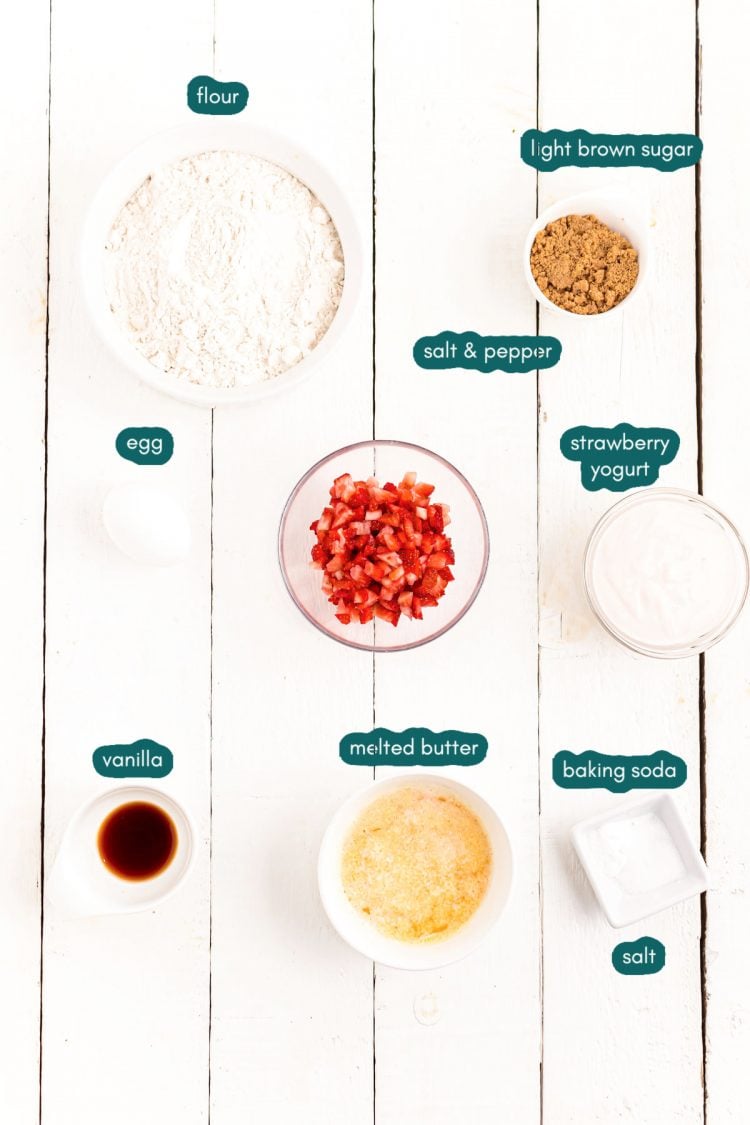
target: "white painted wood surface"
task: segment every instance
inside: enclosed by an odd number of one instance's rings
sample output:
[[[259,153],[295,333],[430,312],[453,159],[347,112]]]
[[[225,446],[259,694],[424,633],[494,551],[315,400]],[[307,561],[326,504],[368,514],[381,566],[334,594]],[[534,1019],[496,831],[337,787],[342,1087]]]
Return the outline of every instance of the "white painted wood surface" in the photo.
[[[443,330],[535,334],[534,302],[522,279],[518,245],[535,216],[535,175],[518,158],[519,133],[535,123],[536,17],[532,6],[477,4],[469,22],[454,3],[376,4],[376,340],[376,435],[421,443],[452,461],[474,485],[490,522],[491,556],[488,578],[475,606],[447,637],[419,650],[376,658],[375,707],[378,724],[398,731],[414,724],[483,732],[492,744],[486,762],[469,771],[453,768],[456,778],[474,786],[502,812],[513,840],[517,877],[515,901],[490,941],[470,958],[439,971],[417,975],[376,967],[376,1119],[378,1125],[525,1122],[539,1120],[541,1019],[539,965],[536,582],[536,378],[460,371],[424,372],[410,361],[416,338]],[[497,44],[518,44],[497,71]],[[438,1011],[437,1022],[419,1022],[424,1008]]]
[[[700,913],[697,900],[650,920],[613,933],[595,902],[585,876],[573,856],[567,833],[573,822],[625,799],[599,791],[563,791],[551,782],[551,758],[559,749],[625,754],[667,749],[688,761],[689,779],[676,798],[699,840],[698,661],[659,661],[633,656],[602,632],[586,606],[580,574],[585,542],[596,521],[616,498],[606,492],[588,493],[581,488],[577,466],[560,464],[559,435],[575,424],[667,426],[681,434],[679,457],[660,474],[660,483],[696,488],[694,228],[694,173],[690,170],[665,175],[650,170],[563,170],[539,176],[540,208],[575,192],[617,181],[647,195],[652,217],[652,261],[648,289],[618,319],[598,324],[587,319],[571,323],[543,311],[539,330],[561,335],[564,349],[562,364],[540,377],[540,725],[544,903],[543,907],[544,1023],[543,1066],[545,1123],[554,1125],[584,1121],[691,1122],[702,1120],[701,1055]],[[655,5],[643,0],[603,11],[594,0],[569,7],[542,0],[540,11],[540,128],[586,128],[592,132],[692,132],[694,109],[694,11],[680,0]],[[609,955],[615,943],[647,934],[663,941],[668,951],[666,969],[656,977],[626,978],[613,973]],[[624,77],[637,57],[637,83]]]
[[[212,20],[203,3],[184,6],[179,40],[175,39],[173,15],[166,8],[136,0],[113,26],[112,12],[90,1],[53,10],[50,306],[47,583],[46,856],[51,865],[64,826],[78,805],[113,785],[95,775],[90,756],[97,745],[150,737],[174,749],[176,765],[163,786],[189,809],[196,823],[196,866],[182,893],[154,911],[128,916],[66,918],[59,909],[47,909],[44,921],[42,1120],[48,1125],[78,1125],[87,1120],[119,1125],[175,1121],[196,1125],[208,1117],[209,939],[210,461],[211,417],[135,384],[116,364],[94,336],[79,294],[76,250],[87,201],[108,169],[143,137],[171,124],[179,112],[186,76],[211,65]],[[167,570],[139,568],[117,552],[102,528],[100,509],[108,487],[151,471],[187,505],[195,540],[190,560]],[[118,457],[113,442],[123,426],[166,425],[175,436],[175,456],[162,470],[140,469]],[[115,45],[123,67],[115,74],[106,44]]]
[[[0,819],[7,843],[0,936],[0,1121],[74,1123],[325,1125],[608,1125],[746,1121],[749,1111],[745,791],[749,737],[748,618],[705,659],[705,834],[714,887],[706,901],[704,1043],[700,904],[693,902],[620,933],[608,928],[567,842],[574,821],[622,798],[556,789],[550,761],[558,749],[644,754],[663,746],[689,761],[689,781],[676,798],[700,839],[702,729],[698,661],[656,662],[623,653],[591,620],[578,577],[585,538],[613,495],[586,493],[557,446],[568,425],[629,423],[677,428],[683,445],[661,482],[695,489],[701,445],[704,491],[750,535],[743,425],[749,406],[743,370],[747,159],[742,122],[742,4],[705,0],[700,12],[704,59],[700,206],[703,226],[702,429],[696,412],[695,173],[567,171],[536,175],[517,156],[522,130],[538,125],[599,131],[692,132],[695,112],[695,6],[681,1],[565,5],[536,2],[375,2],[376,350],[368,284],[349,333],[310,384],[260,407],[204,412],[157,395],[122,374],[93,335],[77,289],[76,245],[87,199],[112,163],[150,133],[188,120],[184,84],[198,72],[249,84],[247,119],[290,136],[331,170],[349,199],[362,229],[366,278],[372,267],[373,10],[370,5],[282,0],[259,11],[235,0],[191,0],[179,10],[135,0],[124,10],[76,0],[52,6],[50,335],[46,573],[46,710],[42,713],[48,22],[47,12],[23,9],[2,78],[6,96],[28,87],[10,124],[2,178],[3,334],[8,423],[1,451],[8,546],[2,556],[7,749]],[[340,735],[374,722],[394,728],[422,724],[484,731],[491,754],[467,779],[497,805],[510,828],[518,870],[513,902],[491,941],[465,962],[425,976],[376,968],[340,942],[318,905],[314,857],[329,814],[365,777],[337,760]],[[434,447],[468,475],[486,508],[493,545],[489,575],[476,606],[451,633],[419,651],[373,659],[319,636],[290,604],[277,569],[276,532],[282,506],[295,481],[321,455],[373,433]],[[649,292],[611,324],[575,323],[542,313],[538,329],[564,341],[560,367],[533,376],[419,371],[410,358],[415,338],[444,329],[533,334],[536,309],[521,274],[520,247],[538,206],[614,179],[648,195],[654,228]],[[180,896],[141,916],[70,920],[51,906],[40,916],[43,719],[46,875],[67,821],[80,803],[108,787],[89,761],[96,745],[148,736],[172,746],[177,768],[163,784],[196,818],[198,864]],[[188,505],[195,540],[191,560],[165,573],[139,569],[119,557],[102,532],[98,511],[108,486],[154,472]],[[115,455],[114,436],[126,425],[166,425],[175,435],[175,458],[162,469],[136,469]],[[667,967],[657,978],[618,978],[609,963],[614,944],[648,932],[666,943]],[[43,931],[42,1096],[39,1091],[40,935]]]
[[[701,127],[707,151],[716,155],[702,167],[703,413],[704,488],[706,495],[732,515],[747,542],[750,531],[750,500],[748,496],[748,446],[744,430],[750,399],[742,354],[745,346],[750,279],[746,263],[750,247],[750,227],[746,212],[748,162],[747,145],[737,141],[748,130],[738,127],[737,83],[746,66],[737,27],[747,27],[747,13],[742,4],[700,6],[703,71]],[[707,899],[706,970],[707,1122],[714,1125],[745,1120],[750,1102],[750,1075],[747,1064],[750,1047],[750,998],[745,936],[750,919],[748,888],[750,852],[746,813],[750,741],[750,619],[747,610],[730,636],[706,656],[706,857],[713,879]]]
[[[39,1067],[40,892],[43,699],[45,343],[47,270],[47,117],[49,62],[49,15],[38,7],[18,11],[14,38],[15,50],[5,53],[0,82],[4,105],[15,105],[15,129],[5,140],[1,184],[0,245],[3,267],[0,283],[0,360],[7,393],[0,453],[3,522],[0,609],[4,639],[0,653],[0,677],[5,748],[3,784],[0,788],[0,822],[4,840],[0,879],[2,907],[0,926],[0,992],[3,1014],[0,1024],[0,1118],[34,1122],[37,1116]]]
[[[370,294],[366,282],[355,320],[323,371],[288,398],[282,395],[255,409],[215,411],[214,444],[213,941],[211,1125],[252,1119],[273,1125],[284,1123],[368,1125],[372,1119],[372,965],[343,945],[329,925],[317,899],[316,851],[328,819],[342,799],[364,780],[338,760],[338,741],[344,732],[369,725],[372,715],[372,656],[329,642],[303,619],[284,589],[277,560],[278,523],[289,492],[313,463],[335,449],[370,435],[372,426]],[[223,79],[244,78],[250,87],[255,120],[292,138],[330,169],[351,202],[361,230],[365,279],[371,274],[371,15],[367,7],[336,0],[322,7],[281,0],[263,11],[262,26],[249,20],[242,0],[218,0],[216,73]]]

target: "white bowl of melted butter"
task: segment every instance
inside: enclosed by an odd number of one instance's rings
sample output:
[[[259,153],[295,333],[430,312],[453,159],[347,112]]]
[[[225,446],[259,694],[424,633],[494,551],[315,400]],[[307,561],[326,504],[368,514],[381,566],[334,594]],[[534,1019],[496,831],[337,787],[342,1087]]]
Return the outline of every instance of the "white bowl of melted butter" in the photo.
[[[512,852],[508,835],[497,813],[475,790],[440,775],[408,771],[407,775],[378,780],[348,799],[336,812],[324,836],[319,856],[318,875],[321,899],[329,920],[342,938],[367,957],[382,964],[401,969],[434,969],[463,958],[479,945],[503,913],[511,891],[513,872]]]

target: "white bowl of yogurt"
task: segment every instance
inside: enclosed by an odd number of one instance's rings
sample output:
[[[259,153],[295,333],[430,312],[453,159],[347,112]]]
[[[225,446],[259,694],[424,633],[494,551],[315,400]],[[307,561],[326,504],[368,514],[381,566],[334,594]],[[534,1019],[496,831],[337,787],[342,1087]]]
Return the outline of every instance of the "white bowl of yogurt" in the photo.
[[[749,577],[748,556],[738,530],[724,514],[697,494],[677,489],[659,488],[629,496],[609,509],[595,527],[587,545],[584,562],[585,589],[592,610],[606,630],[621,643],[637,653],[659,658],[683,658],[701,653],[723,638],[736,620],[747,598]]]

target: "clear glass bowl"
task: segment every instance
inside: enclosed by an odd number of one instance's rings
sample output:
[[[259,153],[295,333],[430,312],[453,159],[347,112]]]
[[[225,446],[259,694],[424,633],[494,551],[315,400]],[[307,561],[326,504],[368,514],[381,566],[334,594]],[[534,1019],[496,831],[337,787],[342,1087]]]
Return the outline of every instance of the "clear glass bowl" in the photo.
[[[591,609],[605,629],[618,641],[634,652],[657,658],[684,658],[704,652],[724,637],[737,619],[747,597],[750,574],[746,549],[737,528],[724,514],[697,494],[683,490],[668,488],[650,488],[619,501],[604,514],[594,528],[587,545],[584,560],[584,586]],[[623,604],[629,600],[642,617],[647,601],[655,594],[658,580],[664,577],[670,581],[684,569],[684,560],[648,555],[652,539],[660,533],[659,510],[653,505],[685,505],[690,512],[710,521],[714,530],[718,529],[723,538],[724,566],[731,571],[731,586],[727,583],[722,605],[711,625],[696,629],[694,635],[662,642],[656,639],[657,626],[651,636],[635,635],[624,626],[624,618],[618,622],[617,615],[607,611],[597,590],[597,556],[609,532],[622,518],[633,513],[634,509],[651,506],[651,513],[645,513],[652,523],[645,522],[640,530],[632,524],[628,534],[632,544],[633,556],[647,555],[650,575],[647,585],[636,587],[623,597]],[[686,584],[683,602],[688,600],[691,591]],[[666,509],[662,508],[661,522],[666,518]],[[631,546],[626,540],[620,549]],[[698,601],[693,592],[692,603]]]
[[[371,440],[350,445],[333,453],[315,464],[296,485],[285,506],[279,532],[279,559],[284,580],[291,597],[307,619],[325,634],[354,648],[379,652],[408,650],[432,640],[446,632],[461,619],[476,598],[485,576],[489,554],[489,538],[485,515],[476,493],[458,470],[440,456],[414,444],[389,440]],[[349,472],[355,480],[375,477],[381,484],[399,481],[408,471],[416,472],[418,480],[435,485],[434,501],[449,505],[451,521],[446,532],[452,539],[456,562],[451,568],[455,578],[435,607],[425,607],[422,621],[401,616],[396,626],[377,618],[367,624],[339,622],[321,587],[322,573],[311,565],[311,550],[316,540],[309,524],[318,519],[330,499],[329,490],[336,477]]]

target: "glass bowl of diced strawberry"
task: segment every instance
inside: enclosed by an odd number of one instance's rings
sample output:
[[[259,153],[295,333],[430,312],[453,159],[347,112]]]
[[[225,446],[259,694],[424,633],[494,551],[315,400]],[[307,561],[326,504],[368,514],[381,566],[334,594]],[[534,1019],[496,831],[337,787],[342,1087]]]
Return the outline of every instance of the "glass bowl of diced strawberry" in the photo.
[[[420,645],[444,633],[462,617],[479,592],[486,570],[489,546],[486,522],[480,502],[466,479],[446,460],[421,447],[397,441],[367,441],[337,451],[316,464],[298,483],[287,503],[280,527],[279,552],[283,576],[292,598],[308,620],[330,636],[351,646],[372,651],[397,651]]]

